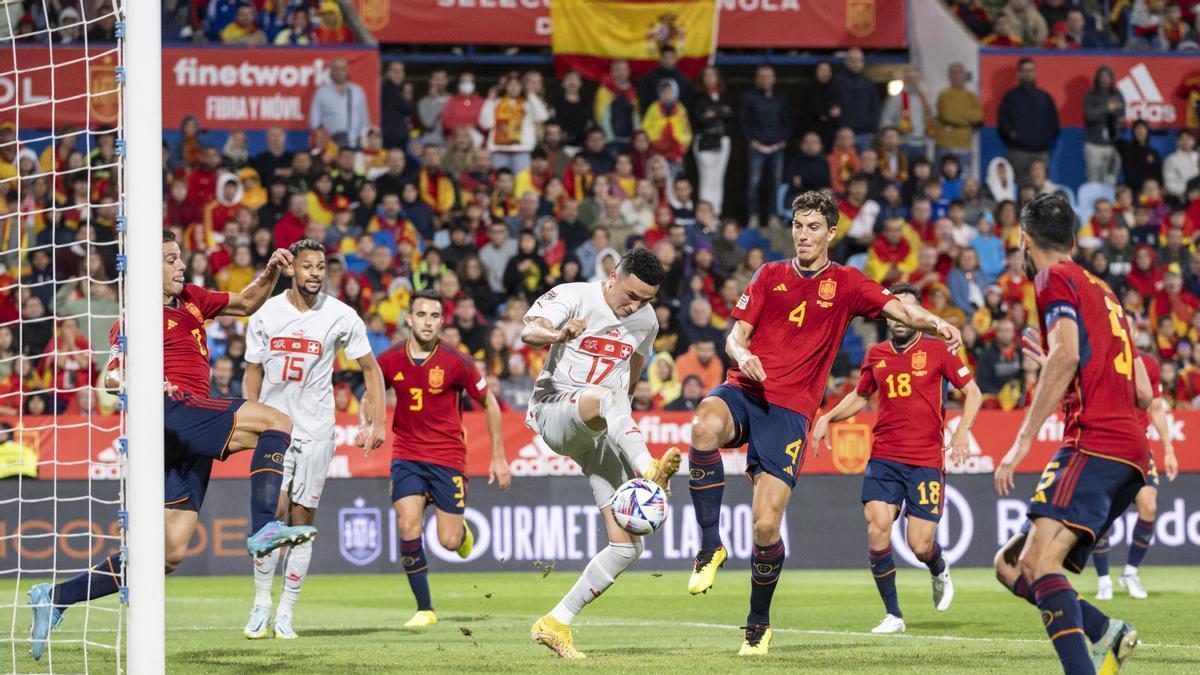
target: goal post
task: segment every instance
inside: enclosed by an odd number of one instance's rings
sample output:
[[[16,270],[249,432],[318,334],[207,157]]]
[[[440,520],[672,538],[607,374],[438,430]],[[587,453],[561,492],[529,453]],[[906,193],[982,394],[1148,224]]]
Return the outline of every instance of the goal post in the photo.
[[[163,221],[161,49],[161,3],[157,0],[123,0],[125,15],[123,45],[125,70],[123,100],[125,151],[125,196],[123,203],[126,227],[126,284],[125,325],[127,357],[126,367],[128,475],[127,481],[128,542],[126,560],[126,580],[128,592],[127,670],[137,675],[165,672],[164,487],[162,468],[164,451],[163,410],[163,378],[162,259],[161,233]]]

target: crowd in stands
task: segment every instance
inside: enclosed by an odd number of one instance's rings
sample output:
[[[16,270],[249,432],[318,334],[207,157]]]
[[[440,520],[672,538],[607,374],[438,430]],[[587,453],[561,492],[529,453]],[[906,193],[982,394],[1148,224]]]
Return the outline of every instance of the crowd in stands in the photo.
[[[1015,47],[1059,49],[1127,49],[1170,51],[1200,49],[1200,2],[1188,0],[947,0],[953,12],[985,47]]]
[[[283,128],[268,131],[266,151],[251,156],[243,132],[231,132],[221,147],[209,143],[193,119],[184,119],[178,141],[164,148],[165,227],[176,231],[187,258],[187,281],[223,291],[243,288],[261,270],[273,249],[306,238],[325,243],[328,254],[327,292],[360,311],[377,353],[404,338],[403,315],[412,292],[432,288],[443,298],[447,341],[472,356],[507,408],[523,410],[544,355],[519,341],[523,313],[542,293],[559,283],[604,279],[630,248],[647,247],[669,271],[654,306],[660,325],[654,356],[635,391],[635,408],[689,410],[725,376],[724,337],[741,292],[762,264],[791,256],[788,203],[803,190],[833,190],[840,202],[834,260],[859,267],[882,284],[915,284],[929,308],[964,331],[963,360],[974,367],[988,407],[1010,409],[1027,404],[1037,367],[1021,355],[1020,332],[1039,322],[1020,250],[1019,207],[1038,194],[1063,190],[1048,179],[1047,152],[1059,129],[1053,100],[1036,86],[1036,65],[1022,61],[1018,84],[1000,107],[1000,132],[1009,149],[976,178],[970,148],[983,114],[960,63],[949,67],[949,87],[933,96],[914,67],[903,70],[903,86],[889,96],[864,75],[862,51],[850,49],[842,66],[821,63],[805,90],[785,92],[768,65],[757,69],[752,90],[733,98],[716,67],[686,79],[666,49],[656,70],[637,81],[620,60],[590,96],[575,72],[554,80],[538,70],[507,74],[485,90],[471,72],[435,71],[419,90],[399,61],[387,62],[382,81],[382,126],[370,126],[350,105],[314,106],[310,143],[290,148]],[[13,141],[13,128],[0,126],[0,188],[27,230],[6,219],[6,246],[77,242],[74,246],[38,249],[20,263],[9,259],[0,308],[0,411],[86,410],[110,403],[90,392],[76,397],[16,396],[61,377],[63,387],[95,379],[110,324],[83,326],[71,316],[81,308],[115,308],[115,184],[110,180],[114,133],[63,129],[41,156]],[[1146,124],[1128,125],[1110,73],[1102,68],[1088,97],[1088,175],[1107,190],[1080,207],[1079,260],[1115,290],[1138,330],[1137,347],[1161,358],[1165,395],[1179,407],[1200,404],[1200,258],[1194,251],[1200,223],[1200,166],[1191,132],[1178,133],[1177,151],[1163,159],[1146,144]],[[208,324],[214,395],[237,396],[245,351],[244,321],[227,316]],[[830,397],[853,388],[864,348],[885,337],[877,324],[854,324],[830,380]],[[336,375],[338,409],[355,411],[362,377],[347,360]],[[328,96],[344,102],[374,83],[352,83],[335,62]],[[744,190],[748,213],[726,208],[726,187]],[[747,175],[725,175],[732,153],[744,153]],[[55,175],[26,180],[39,167]]]

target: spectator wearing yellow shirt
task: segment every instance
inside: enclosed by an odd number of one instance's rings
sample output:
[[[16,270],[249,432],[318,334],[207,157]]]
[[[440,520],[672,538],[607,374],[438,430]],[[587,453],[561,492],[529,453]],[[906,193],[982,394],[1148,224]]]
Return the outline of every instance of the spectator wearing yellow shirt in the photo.
[[[646,132],[654,151],[669,160],[673,166],[674,173],[678,174],[684,156],[690,147],[693,137],[687,111],[679,99],[679,86],[673,79],[663,79],[658,86],[658,99],[647,107],[642,123],[642,130]]]
[[[266,34],[258,28],[256,17],[256,10],[254,5],[249,3],[243,3],[238,6],[234,21],[225,27],[221,32],[221,43],[229,45],[252,46],[266,45],[267,41]]]
[[[252,252],[248,244],[240,244],[235,247],[231,262],[220,270],[215,277],[219,290],[227,292],[238,292],[249,285],[255,279],[255,270],[253,266]]]

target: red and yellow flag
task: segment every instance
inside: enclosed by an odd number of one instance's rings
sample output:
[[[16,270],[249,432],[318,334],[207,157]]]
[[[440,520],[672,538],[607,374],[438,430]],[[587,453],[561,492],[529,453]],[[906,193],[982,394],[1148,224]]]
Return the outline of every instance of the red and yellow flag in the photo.
[[[627,59],[634,78],[657,67],[661,47],[669,45],[674,48],[679,58],[677,67],[688,77],[695,77],[709,62],[715,50],[718,12],[717,0],[555,0],[550,3],[551,25],[551,45],[557,73],[571,69],[577,70],[586,78],[599,80],[608,74],[612,59]]]

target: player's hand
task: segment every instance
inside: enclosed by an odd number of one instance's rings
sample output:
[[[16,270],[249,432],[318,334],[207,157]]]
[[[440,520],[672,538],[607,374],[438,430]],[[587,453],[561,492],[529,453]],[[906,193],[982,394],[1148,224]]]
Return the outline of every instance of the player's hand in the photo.
[[[385,431],[383,423],[372,423],[374,424],[360,426],[355,438],[355,445],[364,450],[364,456],[369,456],[372,451],[382,445],[385,439]]]
[[[1179,470],[1178,460],[1172,447],[1167,446],[1164,455],[1164,468],[1169,482],[1173,482],[1177,477]]]
[[[290,276],[291,272],[291,267],[293,260],[293,256],[289,250],[284,248],[279,248],[274,251],[267,263],[265,273],[271,274],[281,270]]]
[[[179,390],[179,388],[171,383],[167,380],[164,380],[164,394],[167,396],[172,396],[176,395]]]
[[[962,339],[959,329],[942,320],[937,327],[937,335],[946,342],[948,348],[952,353],[956,353],[962,348]]]
[[[1021,345],[1022,343],[1022,353],[1037,364],[1039,368],[1043,368],[1045,364],[1045,354],[1042,349],[1040,333],[1037,329],[1031,327],[1022,332]]]
[[[819,417],[814,425],[810,438],[809,445],[812,448],[814,457],[819,457],[822,446],[831,449],[829,430],[829,421],[827,417],[823,415]]]
[[[964,463],[969,455],[969,436],[960,426],[953,434],[947,449],[950,451],[950,456],[952,461],[958,464]]]
[[[1031,444],[1031,440],[1027,440],[1020,434],[1012,447],[1006,454],[997,467],[994,475],[995,487],[998,495],[1007,496],[1014,487],[1014,476],[1017,467],[1028,453]]]
[[[738,362],[738,367],[741,372],[753,380],[759,382],[765,381],[766,375],[760,360],[757,356],[752,354],[747,356]]]
[[[511,473],[507,461],[502,458],[494,458],[489,465],[488,484],[498,483],[500,490],[505,491],[509,490],[511,486]]]
[[[559,331],[558,337],[556,340],[557,343],[565,343],[570,341],[582,334],[587,327],[586,321],[579,319],[570,319],[564,323],[563,327]]]

